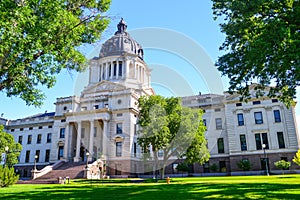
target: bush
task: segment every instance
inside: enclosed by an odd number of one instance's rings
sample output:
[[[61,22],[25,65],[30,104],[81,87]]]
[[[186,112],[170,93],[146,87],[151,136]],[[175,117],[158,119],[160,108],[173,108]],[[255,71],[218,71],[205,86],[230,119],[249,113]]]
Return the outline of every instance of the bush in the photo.
[[[9,187],[7,186],[15,184],[18,181],[19,177],[19,175],[16,175],[14,171],[14,169],[12,166],[11,168],[7,167],[0,166],[0,187]]]
[[[281,169],[283,174],[284,174],[284,169],[286,169],[290,167],[291,164],[292,163],[284,160],[281,160],[276,162],[273,164],[277,167],[275,168]]]
[[[240,160],[237,164],[238,167],[244,171],[249,171],[251,167],[251,164],[249,160],[247,159],[244,159]]]
[[[215,163],[213,164],[209,167],[211,171],[216,172],[217,172],[218,168],[218,167]]]

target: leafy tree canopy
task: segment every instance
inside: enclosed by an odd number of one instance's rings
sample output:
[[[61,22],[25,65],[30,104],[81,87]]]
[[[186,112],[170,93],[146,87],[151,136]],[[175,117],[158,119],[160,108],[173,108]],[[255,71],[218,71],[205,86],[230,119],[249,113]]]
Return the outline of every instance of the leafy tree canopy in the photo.
[[[18,156],[19,156],[22,149],[22,146],[14,141],[14,137],[10,134],[7,133],[3,131],[4,129],[3,125],[0,125],[0,160],[2,163],[2,153],[6,153],[5,160],[5,162],[6,166],[11,167],[16,164],[18,163]]]
[[[248,86],[253,82],[257,82],[259,85],[256,90],[262,90],[266,86],[274,84],[277,86],[272,88],[267,94],[272,97],[276,96],[287,105],[291,104],[296,93],[296,88],[300,83],[300,0],[213,0],[213,12],[216,18],[220,17],[225,22],[220,24],[222,32],[226,34],[226,38],[220,49],[226,51],[225,55],[220,56],[216,64],[219,70],[230,79],[230,91],[238,90],[243,97],[249,97],[249,93]]]
[[[53,0],[49,1],[33,0],[0,0],[0,91],[5,92],[8,97],[17,96],[25,100],[27,105],[41,106],[45,96],[37,86],[43,85],[50,89],[54,85],[56,80],[55,75],[63,69],[81,71],[85,69],[87,65],[86,59],[83,54],[79,52],[77,47],[85,43],[92,43],[99,39],[101,34],[108,24],[110,20],[102,14],[109,9],[111,0]]]
[[[148,97],[144,96],[139,99],[140,114],[139,117],[139,124],[141,127],[139,134],[138,143],[145,151],[150,147],[153,153],[153,157],[157,165],[159,151],[163,152],[161,166],[157,166],[157,169],[164,169],[168,161],[172,157],[185,158],[188,164],[197,162],[202,163],[208,160],[210,156],[206,144],[204,133],[206,129],[202,122],[202,114],[201,110],[182,107],[180,99],[172,97],[170,98],[165,98],[161,96],[150,96]],[[164,171],[162,173],[163,176]]]

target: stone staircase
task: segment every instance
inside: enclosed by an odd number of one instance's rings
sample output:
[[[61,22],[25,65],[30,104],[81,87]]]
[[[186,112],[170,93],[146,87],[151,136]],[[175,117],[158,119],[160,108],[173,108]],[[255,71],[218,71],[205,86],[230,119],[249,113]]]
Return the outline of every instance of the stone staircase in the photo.
[[[18,181],[18,183],[23,184],[29,183],[32,184],[41,184],[46,183],[44,184],[51,183],[58,183],[58,179],[60,176],[63,180],[65,177],[69,177],[71,179],[75,179],[84,178],[84,170],[86,166],[86,163],[84,162],[75,162],[77,163],[71,162],[65,162],[50,172],[34,180]]]

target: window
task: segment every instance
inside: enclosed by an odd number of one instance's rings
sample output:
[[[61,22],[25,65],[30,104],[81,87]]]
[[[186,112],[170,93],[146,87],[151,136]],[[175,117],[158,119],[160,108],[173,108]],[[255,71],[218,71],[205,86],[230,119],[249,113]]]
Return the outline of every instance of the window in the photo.
[[[278,122],[282,122],[281,121],[280,111],[279,110],[275,110],[273,111],[274,115],[274,121],[278,123]]]
[[[244,118],[242,113],[238,113],[240,114],[237,114],[238,124],[238,126],[243,126],[244,124]]]
[[[114,62],[113,75],[114,76],[116,76],[117,72],[117,64],[118,63]]]
[[[262,103],[259,101],[253,101],[253,105],[257,105]]]
[[[203,119],[203,125],[206,126],[207,126],[207,124],[206,119]]]
[[[123,72],[122,71],[122,62],[119,62],[119,68],[118,75],[121,76],[122,76]]]
[[[158,157],[163,157],[163,150],[159,150],[158,153]]]
[[[122,123],[117,123],[116,126],[116,134],[122,134]]]
[[[254,112],[255,124],[263,124],[263,119],[262,112]]]
[[[37,139],[37,144],[40,144],[42,139],[42,134],[38,134]]]
[[[216,112],[220,112],[222,110],[220,108],[216,108],[215,111]]]
[[[283,132],[277,132],[277,136],[279,148],[285,148],[285,145]]]
[[[16,129],[11,129],[11,132],[14,132],[15,130]]]
[[[25,129],[21,128],[20,127],[20,131],[23,131]]]
[[[120,117],[124,114],[120,113],[119,113],[118,112],[117,117]]]
[[[278,99],[272,99],[272,103],[274,103],[278,102]]]
[[[58,160],[59,160],[63,157],[64,153],[64,146],[59,146],[58,153]]]
[[[94,109],[99,109],[99,105],[94,105]]]
[[[38,157],[36,158],[35,158],[37,163],[38,161],[39,163],[40,154],[40,150],[36,150],[36,154],[34,154]]]
[[[52,128],[52,125],[49,125],[48,128]]]
[[[23,136],[19,136],[18,141],[18,143],[22,144]]]
[[[217,130],[222,129],[222,119],[220,118],[216,118],[215,121],[216,125],[216,129],[219,129]]]
[[[29,130],[33,130],[33,127],[29,127]]]
[[[243,135],[240,135],[240,139],[241,151],[247,151],[247,145],[246,141],[246,137],[243,133]]]
[[[47,136],[47,143],[51,143],[52,134],[50,133],[48,133]]]
[[[134,155],[134,157],[136,157],[137,151],[137,143],[134,143],[133,149]]]
[[[27,150],[26,152],[25,163],[28,163],[30,158],[30,150]]]
[[[66,122],[66,119],[61,119],[61,122]]]
[[[116,155],[117,157],[121,157],[122,155],[122,142],[116,142]]]
[[[81,128],[81,138],[84,138],[85,134],[85,128]]]
[[[223,173],[227,171],[226,168],[226,162],[224,161],[219,161],[219,168],[220,172],[224,172]]]
[[[218,153],[224,153],[224,142],[223,138],[218,138],[217,142],[218,148]]]
[[[255,133],[256,148],[258,150],[262,150],[262,144],[265,144],[266,146],[265,150],[266,149],[269,149],[268,142],[267,133],[257,133],[256,135]]]
[[[137,133],[137,124],[134,124],[134,135],[138,134]]]
[[[94,127],[94,135],[93,133],[94,137],[97,137],[97,127]]]
[[[41,129],[44,127],[42,126],[37,127],[40,129]]]
[[[172,166],[173,173],[178,173],[178,168],[177,170],[178,164],[179,163],[173,163]]]
[[[32,140],[32,135],[28,135],[28,137],[27,144],[31,144]]]
[[[50,156],[50,149],[47,149],[45,153],[45,162],[49,162]]]
[[[236,107],[242,106],[242,103],[236,103]]]
[[[60,138],[65,138],[65,128],[60,128]]]
[[[64,106],[63,109],[65,112],[67,110],[67,106]]]

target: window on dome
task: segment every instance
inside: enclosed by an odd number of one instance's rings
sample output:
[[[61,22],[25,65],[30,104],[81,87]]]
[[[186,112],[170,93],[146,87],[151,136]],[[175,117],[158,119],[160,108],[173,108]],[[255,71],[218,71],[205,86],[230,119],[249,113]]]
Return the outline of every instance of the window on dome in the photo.
[[[123,72],[122,71],[122,62],[119,62],[119,67],[118,76],[122,76]]]
[[[118,63],[114,62],[113,75],[114,76],[116,76],[117,72],[117,64]]]

